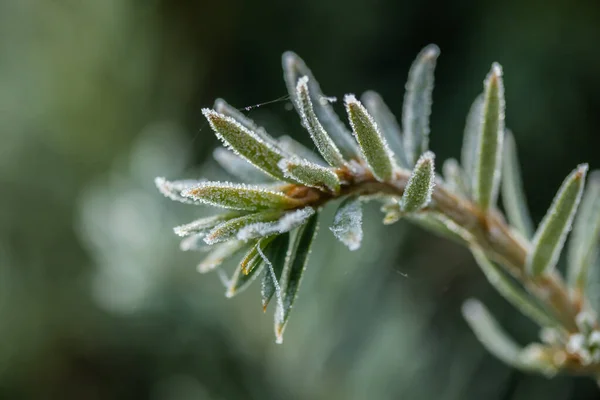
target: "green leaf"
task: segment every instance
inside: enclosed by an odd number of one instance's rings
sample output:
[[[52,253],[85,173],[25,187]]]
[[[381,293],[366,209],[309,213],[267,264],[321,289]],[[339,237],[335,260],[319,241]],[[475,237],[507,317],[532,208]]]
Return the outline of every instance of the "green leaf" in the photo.
[[[439,47],[432,44],[425,47],[419,54],[413,63],[409,72],[404,100],[402,118],[404,138],[404,149],[408,159],[409,165],[413,165],[421,154],[428,150],[429,134],[429,118],[431,113],[432,95],[434,83],[434,71],[437,59],[440,53]]]
[[[500,294],[523,314],[531,319],[542,327],[558,325],[553,319],[533,298],[513,283],[510,279],[497,265],[487,258],[483,250],[476,246],[471,246],[470,249],[477,263],[490,283]]]
[[[600,171],[594,170],[590,175],[583,197],[580,209],[575,220],[573,232],[569,243],[568,254],[568,278],[570,286],[582,292],[584,291],[588,279],[589,267],[593,265],[598,255],[598,245],[600,238]]]
[[[364,157],[372,171],[376,179],[380,181],[389,181],[392,177],[394,168],[393,155],[388,147],[385,139],[379,131],[376,123],[361,103],[356,99],[354,95],[346,95],[344,99],[347,112],[352,129]]]
[[[524,348],[515,343],[500,326],[496,320],[481,302],[475,299],[469,299],[463,304],[462,311],[463,316],[479,340],[490,353],[508,365],[523,371],[538,372],[548,376],[553,375],[558,371],[554,364],[558,357],[555,357],[555,349],[537,344],[532,344]]]
[[[504,134],[504,119],[505,111],[504,88],[502,78],[502,68],[498,63],[494,63],[484,83],[484,96],[482,108],[481,125],[479,130],[475,169],[475,176],[473,192],[474,198],[481,208],[485,212],[495,204],[497,197],[500,178],[501,166],[502,142]]]
[[[240,229],[237,234],[237,238],[240,240],[247,240],[259,237],[264,237],[272,235],[278,235],[293,230],[306,222],[316,211],[311,207],[306,207],[304,208],[288,212],[284,214],[276,220],[269,222],[260,222],[249,224]]]
[[[505,136],[502,179],[502,199],[507,215],[508,221],[514,226],[528,239],[532,237],[534,232],[533,223],[530,216],[524,192],[514,136],[507,130]]]
[[[251,238],[239,237],[239,232],[249,225],[260,223],[265,223],[278,220],[284,213],[282,210],[269,210],[265,211],[241,216],[221,223],[208,232],[204,240],[207,244],[211,245],[230,240],[238,236],[238,240],[247,240]]]
[[[276,164],[287,155],[283,151],[277,148],[272,144],[266,141],[255,132],[248,129],[234,119],[206,108],[201,111],[209,122],[211,127],[218,137],[227,147],[232,149],[236,154],[267,174],[277,179],[288,181],[283,175]]]
[[[521,368],[520,355],[523,349],[514,342],[500,326],[484,305],[479,301],[475,299],[469,299],[462,305],[462,312],[463,316],[479,340],[490,353],[505,363],[516,368]]]
[[[412,214],[406,216],[409,220],[438,235],[461,244],[468,244],[473,241],[472,235],[467,231],[452,220],[441,213],[433,212],[426,212],[428,213]]]
[[[467,193],[472,196],[475,184],[476,168],[479,138],[481,129],[482,119],[482,113],[484,98],[483,94],[480,94],[473,102],[468,113],[465,126],[461,154],[461,162],[466,178]]]
[[[244,214],[243,212],[235,211],[201,218],[190,223],[178,226],[173,228],[174,232],[180,237],[184,237],[197,234],[206,234],[210,229],[223,222],[240,216]]]
[[[453,158],[448,158],[450,159],[445,160],[443,164],[442,169],[444,180],[449,189],[455,193],[464,196],[468,194],[468,193],[464,171],[461,168],[457,160]]]
[[[172,200],[187,204],[192,204],[197,205],[202,204],[202,202],[189,198],[183,196],[182,192],[190,188],[197,186],[207,181],[203,180],[188,180],[168,181],[162,177],[156,177],[155,180],[155,184],[158,190],[166,197]]]
[[[297,107],[301,116],[303,125],[308,131],[319,152],[328,164],[335,167],[341,167],[345,165],[345,161],[341,153],[331,138],[320,123],[314,111],[313,105],[309,91],[307,76],[303,76],[298,80],[296,88],[296,98],[298,103]]]
[[[241,270],[244,275],[248,275],[252,270],[261,264],[262,259],[258,251],[259,248],[264,249],[270,242],[276,238],[276,236],[268,236],[255,241],[251,248],[247,252],[242,259],[240,263]]]
[[[275,331],[277,343],[282,343],[283,339],[283,333],[287,324],[291,310],[297,297],[298,290],[305,270],[306,268],[312,245],[318,229],[318,213],[311,217],[307,223],[298,229],[290,249],[288,258],[283,272],[281,281],[282,295],[282,305],[278,305],[275,315]]]
[[[227,259],[231,257],[246,246],[246,243],[242,241],[230,241],[225,243],[219,244],[212,247],[212,251],[204,258],[198,266],[197,269],[200,273],[206,273],[213,270],[219,266]]]
[[[245,116],[242,112],[230,105],[223,99],[215,99],[214,108],[216,112],[232,118],[248,130],[256,134],[259,138],[268,143],[278,149],[278,142],[271,136],[267,132],[263,127],[259,126],[251,119]]]
[[[240,293],[244,290],[249,287],[251,283],[255,280],[264,266],[261,260],[260,256],[256,255],[249,263],[252,268],[248,268],[247,273],[244,273],[244,268],[242,262],[238,265],[227,287],[226,297],[230,298]],[[272,240],[268,240],[262,239],[253,245],[252,249],[257,249],[257,255],[260,249],[264,249]]]
[[[259,253],[266,267],[261,286],[261,294],[263,311],[265,311],[273,295],[277,294],[278,304],[282,302],[281,288],[279,284],[285,263],[290,241],[290,233],[285,233],[278,236],[265,248],[264,252]]]
[[[336,238],[349,248],[352,251],[359,249],[363,238],[363,231],[362,227],[363,211],[361,201],[359,197],[355,196],[349,196],[340,205],[335,214],[333,224],[330,228]]]
[[[403,194],[401,202],[401,210],[408,213],[417,211],[427,206],[431,201],[434,185],[435,178],[434,163],[435,156],[431,151],[427,151],[418,160],[412,172]]]
[[[186,189],[181,193],[183,197],[188,197],[196,201],[215,206],[237,210],[252,211],[259,211],[267,209],[286,209],[293,208],[303,205],[300,201],[287,196],[281,193],[267,190],[256,186],[218,182],[205,182],[195,187]]]
[[[286,177],[302,183],[303,185],[320,189],[322,191],[327,192],[338,193],[340,190],[340,181],[333,169],[321,166],[295,157],[290,159],[282,159],[278,165]]]
[[[326,166],[327,165],[322,158],[321,159],[318,155],[308,148],[288,135],[283,135],[278,138],[279,147],[286,152],[322,166]]]
[[[310,70],[302,59],[297,55],[290,51],[286,51],[282,57],[282,62],[284,73],[284,77],[290,98],[294,100],[293,103],[300,115],[301,113],[296,88],[299,79],[304,76],[308,76],[308,83],[309,91],[315,114],[329,136],[331,136],[344,157],[348,159],[356,158],[358,154],[357,148],[350,133],[334,111],[326,96],[324,96],[318,83]]]
[[[237,178],[242,182],[247,183],[258,183],[273,182],[272,177],[266,174],[261,170],[257,169],[256,167],[227,149],[222,147],[217,147],[213,153],[213,157],[221,167],[230,175]]]
[[[571,228],[572,222],[582,195],[585,177],[588,168],[587,164],[581,164],[565,179],[546,215],[537,230],[533,239],[533,243],[527,257],[526,266],[527,272],[531,275],[536,276],[544,273],[554,268],[564,244],[567,235]]]
[[[361,97],[361,101],[365,107],[372,116],[379,128],[386,138],[392,151],[393,151],[401,167],[409,169],[411,168],[406,157],[401,130],[396,118],[385,103],[383,99],[377,92],[371,91],[366,91]]]

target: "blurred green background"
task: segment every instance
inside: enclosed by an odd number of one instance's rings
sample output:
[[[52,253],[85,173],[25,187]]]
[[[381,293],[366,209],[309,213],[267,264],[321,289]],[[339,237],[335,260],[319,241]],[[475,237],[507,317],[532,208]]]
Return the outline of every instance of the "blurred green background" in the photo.
[[[436,74],[431,145],[440,160],[459,154],[465,115],[493,60],[504,65],[508,124],[517,137],[530,207],[539,222],[561,181],[577,163],[588,161],[593,168],[600,168],[600,51],[600,1],[478,1],[306,0],[301,2],[232,0],[2,0],[0,8],[0,399],[575,399],[598,398],[600,393],[593,380],[563,376],[550,380],[513,371],[486,353],[460,317],[460,305],[468,296],[481,298],[522,345],[537,339],[536,327],[494,293],[466,250],[405,223],[384,228],[376,205],[367,210],[363,248],[351,254],[323,228],[282,346],[274,343],[271,314],[261,313],[257,287],[227,301],[216,275],[200,276],[194,268],[201,255],[180,252],[171,227],[211,211],[169,202],[154,189],[154,176],[225,178],[209,157],[217,142],[199,111],[220,96],[239,108],[268,102],[286,95],[280,64],[281,52],[292,49],[304,58],[330,96],[376,89],[398,113],[410,62],[424,45],[436,42],[442,50]],[[307,144],[309,139],[286,101],[277,101],[246,112],[277,135],[288,134]]]

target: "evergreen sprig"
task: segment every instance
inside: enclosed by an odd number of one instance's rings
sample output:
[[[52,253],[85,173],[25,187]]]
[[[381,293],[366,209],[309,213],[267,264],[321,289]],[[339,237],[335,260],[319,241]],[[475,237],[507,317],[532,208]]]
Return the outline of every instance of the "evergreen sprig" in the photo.
[[[567,176],[539,227],[534,231],[525,199],[516,152],[516,139],[505,127],[505,105],[502,67],[495,62],[485,80],[483,89],[468,113],[460,162],[453,158],[442,163],[443,176],[435,174],[435,154],[428,149],[433,75],[440,49],[430,44],[418,55],[409,73],[400,124],[378,94],[369,90],[358,101],[354,95],[346,95],[344,99],[350,130],[335,113],[314,76],[300,57],[289,51],[283,55],[284,78],[293,103],[319,154],[314,153],[286,135],[275,139],[267,131],[220,98],[213,108],[202,112],[225,147],[215,150],[215,159],[242,183],[155,179],[158,189],[172,200],[195,205],[209,204],[229,210],[175,228],[175,233],[182,237],[181,250],[211,250],[197,267],[201,273],[218,269],[225,260],[242,254],[235,272],[225,281],[227,297],[235,296],[261,275],[262,309],[275,302],[275,333],[277,342],[281,342],[305,271],[317,231],[320,211],[332,201],[341,200],[329,231],[352,251],[359,248],[363,240],[363,202],[381,201],[386,225],[404,218],[468,247],[493,288],[541,327],[540,342],[521,347],[511,339],[482,304],[472,299],[466,301],[462,312],[479,339],[491,353],[515,368],[552,375],[562,371],[600,377],[600,326],[587,298],[589,269],[597,260],[600,231],[600,172],[592,172],[588,191],[583,191],[588,165],[582,164]],[[568,245],[568,284],[555,268],[572,225],[575,233]],[[498,209],[497,196],[501,194],[507,218]],[[583,209],[576,215],[581,200]]]

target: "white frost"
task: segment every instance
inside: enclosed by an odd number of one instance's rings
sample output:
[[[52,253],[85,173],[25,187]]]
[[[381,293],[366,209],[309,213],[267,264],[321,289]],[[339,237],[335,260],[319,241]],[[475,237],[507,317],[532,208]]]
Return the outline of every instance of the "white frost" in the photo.
[[[245,241],[255,238],[268,236],[274,234],[281,234],[289,231],[301,225],[316,212],[312,207],[305,207],[305,208],[286,213],[279,220],[272,222],[264,222],[247,225],[237,233],[237,239]]]

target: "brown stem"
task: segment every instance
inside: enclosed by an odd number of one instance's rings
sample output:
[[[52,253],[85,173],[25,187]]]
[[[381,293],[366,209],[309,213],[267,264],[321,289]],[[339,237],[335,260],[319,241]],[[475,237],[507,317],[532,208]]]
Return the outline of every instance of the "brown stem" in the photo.
[[[577,327],[575,322],[578,309],[569,296],[569,291],[560,275],[553,271],[538,277],[528,275],[525,270],[527,252],[530,245],[525,239],[517,235],[506,223],[502,215],[495,210],[485,213],[470,200],[455,194],[446,189],[442,183],[438,181],[432,196],[432,203],[428,209],[442,213],[471,234],[477,243],[491,259],[501,265],[550,311],[568,332],[577,332]],[[305,204],[318,207],[337,197],[352,194],[370,195],[383,194],[402,196],[410,175],[410,171],[398,170],[391,182],[378,182],[366,168],[359,174],[353,174],[343,170],[345,177],[350,177],[338,195],[327,194],[313,190],[303,193],[303,198],[307,200]]]

